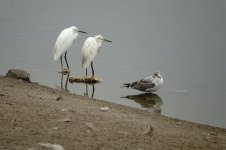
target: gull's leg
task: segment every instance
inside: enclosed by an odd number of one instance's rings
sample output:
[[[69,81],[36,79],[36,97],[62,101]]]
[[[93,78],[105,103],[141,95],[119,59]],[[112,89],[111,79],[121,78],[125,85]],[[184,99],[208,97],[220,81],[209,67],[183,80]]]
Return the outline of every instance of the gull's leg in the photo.
[[[91,62],[92,74],[93,79],[94,77],[94,71],[93,66],[93,62]]]

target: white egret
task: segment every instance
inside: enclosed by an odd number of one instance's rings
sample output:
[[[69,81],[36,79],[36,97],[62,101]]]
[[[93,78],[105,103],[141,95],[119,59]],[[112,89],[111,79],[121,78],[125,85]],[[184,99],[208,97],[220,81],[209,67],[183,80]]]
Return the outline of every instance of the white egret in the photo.
[[[71,27],[64,29],[62,31],[59,35],[56,41],[53,52],[54,56],[54,60],[57,61],[60,57],[61,61],[61,70],[62,68],[61,72],[63,71],[63,67],[62,56],[64,53],[64,57],[67,67],[67,72],[70,72],[69,67],[67,60],[66,54],[67,56],[67,51],[71,48],[73,43],[74,43],[75,39],[77,38],[79,33],[83,33],[87,34],[86,32],[79,30],[75,26],[71,26]]]
[[[155,71],[153,75],[142,79],[139,81],[134,82],[130,83],[125,83],[123,87],[131,88],[134,89],[139,90],[145,92],[151,92],[149,93],[157,91],[162,85],[163,83],[163,79],[160,73],[160,71]]]
[[[100,50],[103,41],[110,42],[112,41],[105,39],[100,35],[98,35],[94,37],[90,37],[86,39],[82,48],[81,58],[82,64],[82,68],[85,69],[86,69],[86,78],[87,76],[87,69],[90,65],[91,63],[92,72],[92,76],[94,79],[94,72],[93,65],[93,61],[96,56]]]

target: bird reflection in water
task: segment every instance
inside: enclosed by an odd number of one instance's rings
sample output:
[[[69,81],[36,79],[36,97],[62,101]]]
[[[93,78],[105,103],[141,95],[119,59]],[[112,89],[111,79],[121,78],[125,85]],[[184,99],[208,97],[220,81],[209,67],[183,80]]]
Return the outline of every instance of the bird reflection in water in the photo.
[[[69,79],[70,73],[64,74],[66,73],[61,73],[61,89],[63,89],[67,91],[68,91],[68,88],[67,87]],[[65,82],[65,84],[63,84],[64,82],[64,76],[67,76]]]
[[[85,78],[75,77],[71,77],[69,78],[68,76],[67,81],[68,83],[68,80],[71,84],[75,84],[75,83],[79,84],[83,84],[85,85],[85,89],[84,96],[88,96],[91,97],[92,98],[94,97],[95,89],[95,84],[99,83],[100,81],[96,79],[94,81],[93,79],[95,78]],[[89,87],[90,85],[92,88],[92,94],[89,96]],[[91,79],[93,80],[90,80]]]
[[[84,94],[84,96],[89,96],[88,91],[89,91],[88,86],[91,86],[92,87],[92,91],[91,98],[95,97],[94,96],[95,90],[95,84],[90,84],[86,83],[86,90]]]
[[[163,104],[163,102],[161,98],[156,94],[150,93],[141,93],[143,94],[135,95],[129,95],[125,97],[121,97],[124,98],[125,98],[135,101],[135,102],[140,104],[142,108],[144,108],[151,112],[158,113],[156,114],[161,114],[161,108]]]
[[[62,73],[61,74],[61,89],[64,90],[69,91],[67,87],[68,86],[68,82],[72,83],[70,84],[77,83],[75,82],[71,81],[69,77],[70,77],[70,73],[66,73],[64,72]],[[92,98],[94,97],[95,89],[95,84],[98,84],[96,83],[86,83],[78,82],[79,83],[81,84],[85,84],[86,87],[85,88],[84,96],[89,96],[89,89],[88,89],[90,85],[92,88],[92,93],[90,97]],[[66,76],[66,80],[64,80],[64,76]]]

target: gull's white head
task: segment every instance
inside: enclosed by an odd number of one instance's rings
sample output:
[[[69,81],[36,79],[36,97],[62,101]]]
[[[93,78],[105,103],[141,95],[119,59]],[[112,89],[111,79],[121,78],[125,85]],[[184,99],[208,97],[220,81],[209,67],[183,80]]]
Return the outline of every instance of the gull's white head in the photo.
[[[157,77],[161,79],[162,78],[161,75],[160,70],[156,71],[155,70],[153,77]]]

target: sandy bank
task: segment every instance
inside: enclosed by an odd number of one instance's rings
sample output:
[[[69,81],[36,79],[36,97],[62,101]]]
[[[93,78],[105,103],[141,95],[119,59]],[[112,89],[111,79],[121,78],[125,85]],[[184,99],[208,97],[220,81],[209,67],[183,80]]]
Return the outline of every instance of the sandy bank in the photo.
[[[63,148],[67,150],[78,149],[134,149],[138,150],[155,149],[220,149],[226,149],[226,129],[219,128],[193,123],[159,115],[99,100],[68,93],[68,92],[51,88],[34,83],[16,79],[0,76],[0,149],[31,149],[36,150],[43,149],[51,144],[60,144],[54,146]],[[104,107],[110,107],[106,110],[100,110]],[[50,143],[49,145],[45,143]]]

